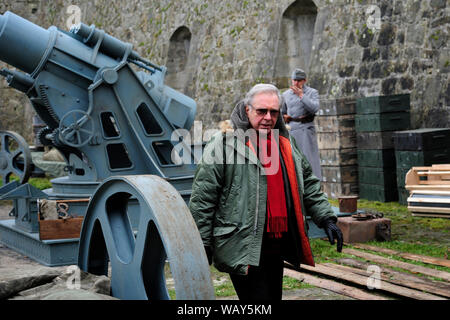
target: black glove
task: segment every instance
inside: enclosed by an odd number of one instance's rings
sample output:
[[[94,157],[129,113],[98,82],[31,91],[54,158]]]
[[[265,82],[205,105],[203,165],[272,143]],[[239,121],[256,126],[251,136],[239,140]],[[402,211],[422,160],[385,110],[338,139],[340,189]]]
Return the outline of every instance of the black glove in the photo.
[[[340,252],[342,251],[343,243],[343,236],[341,231],[337,225],[335,223],[334,219],[328,218],[330,219],[328,219],[322,223],[322,228],[324,229],[331,244],[334,245],[334,239],[338,240],[337,241],[337,251]]]
[[[210,246],[206,246],[204,247],[205,249],[206,254],[208,261],[209,265],[213,264],[212,263],[212,258],[213,254],[212,250]]]

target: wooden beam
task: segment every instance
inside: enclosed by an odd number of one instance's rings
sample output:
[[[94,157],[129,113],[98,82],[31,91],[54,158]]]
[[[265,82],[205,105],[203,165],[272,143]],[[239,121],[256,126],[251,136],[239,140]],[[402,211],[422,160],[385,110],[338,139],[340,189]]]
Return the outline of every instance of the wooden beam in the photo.
[[[443,279],[450,282],[450,273],[443,271],[429,268],[404,262],[396,260],[385,258],[378,255],[363,252],[353,249],[346,249],[348,248],[342,250],[343,253],[354,255],[361,258],[381,264],[388,265],[388,266],[401,268],[415,273],[421,273],[426,275]]]
[[[335,278],[340,279],[363,286],[368,286],[369,281],[369,277],[359,275],[355,273],[351,272],[343,271],[336,268],[332,268],[319,264],[313,267],[306,265],[301,265],[301,270],[306,270],[314,273],[319,274],[330,276]],[[375,288],[372,290],[379,290],[414,299],[421,300],[446,300],[445,298],[427,293],[408,288],[403,287],[396,285],[380,280],[380,284],[379,288]]]
[[[356,248],[370,250],[383,253],[400,256],[401,257],[407,259],[440,266],[449,267],[450,269],[450,260],[427,256],[403,252],[398,251],[386,248],[382,248],[380,247],[363,244],[352,244],[352,246]]]
[[[405,187],[405,189],[412,191],[432,190],[441,191],[450,191],[450,185],[430,185],[410,184],[406,184]]]
[[[336,282],[331,280],[323,279],[304,273],[290,269],[286,268],[284,270],[284,275],[301,281],[308,284],[335,292],[355,299],[362,300],[388,300],[387,298],[380,296],[368,293],[366,291],[353,287]]]
[[[389,277],[382,273],[380,267],[380,274],[381,280],[395,284],[413,289],[415,289],[446,297],[450,297],[450,290],[444,290],[427,285],[419,282],[411,281],[403,277],[398,278],[396,277]],[[366,270],[362,270],[357,268],[335,264],[330,263],[326,263],[323,265],[331,267],[365,276],[370,276],[373,275]]]
[[[450,215],[448,214],[436,214],[418,213],[414,213],[414,212],[410,215],[417,217],[422,217],[439,218],[450,218]]]
[[[450,197],[448,196],[444,196],[440,198],[428,197],[418,197],[416,193],[415,195],[417,196],[411,196],[407,198],[408,203],[409,202],[428,203],[445,204],[449,204],[450,202]],[[450,209],[450,207],[447,206],[448,209]]]
[[[401,272],[397,271],[385,267],[381,267],[381,275],[387,278],[386,281],[405,280],[416,284],[420,284],[424,286],[425,291],[443,296],[450,297],[450,284],[444,282],[431,280],[427,278]],[[370,263],[348,258],[344,258],[342,259],[338,259],[337,262],[356,268],[360,269],[364,272],[367,272],[368,268],[371,264]]]

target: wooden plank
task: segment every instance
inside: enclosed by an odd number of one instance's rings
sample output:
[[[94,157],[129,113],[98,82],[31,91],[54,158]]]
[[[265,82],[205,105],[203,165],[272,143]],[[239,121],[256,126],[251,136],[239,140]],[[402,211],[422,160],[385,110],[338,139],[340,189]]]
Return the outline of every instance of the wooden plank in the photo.
[[[413,191],[413,194],[424,194],[441,195],[450,195],[450,191],[442,190],[423,190],[419,191]]]
[[[441,213],[443,214],[450,213],[449,210],[450,208],[446,208],[430,207],[424,207],[408,206],[408,210],[410,211],[419,212],[424,212]]]
[[[407,190],[414,191],[416,190],[422,192],[422,190],[429,190],[444,191],[448,191],[450,190],[450,186],[448,185],[428,185],[412,184],[408,184],[406,181],[405,186],[405,187]]]
[[[319,264],[313,267],[306,265],[301,265],[301,270],[306,270],[311,272],[329,276],[340,279],[363,286],[367,286],[368,284],[369,277],[360,275],[355,273],[336,269],[337,268],[332,268]],[[412,289],[403,287],[387,282],[380,280],[380,284],[379,288],[374,288],[374,289],[383,291],[406,297],[415,299],[420,300],[446,300],[445,298],[427,293],[422,292]]]
[[[450,218],[450,215],[446,214],[448,215],[431,214],[419,213],[412,213],[412,216],[418,217],[422,217],[439,218]]]
[[[350,286],[339,283],[334,281],[313,276],[309,274],[304,273],[286,268],[284,270],[284,275],[301,281],[305,283],[341,294],[350,297],[360,300],[388,300],[387,298],[372,294],[366,292],[366,291]]]
[[[383,253],[399,256],[403,258],[430,264],[442,266],[450,268],[450,260],[427,256],[415,254],[410,253],[402,252],[396,250],[363,244],[352,244],[353,247],[361,249],[365,249]]]
[[[444,290],[423,284],[415,281],[411,281],[403,277],[398,278],[396,277],[389,277],[382,273],[380,267],[380,276],[381,280],[413,289],[418,289],[416,290],[424,291],[446,297],[450,297],[450,290]],[[325,263],[324,265],[332,268],[336,268],[344,271],[353,272],[360,275],[367,276],[373,275],[366,270],[362,270],[357,268],[335,264],[329,263]]]
[[[359,251],[360,250],[350,249],[347,248],[342,250],[343,253],[354,255],[367,260],[372,261],[377,263],[400,268],[410,271],[414,273],[421,273],[426,275],[443,279],[450,282],[450,273],[443,271],[429,268],[408,263],[396,260],[385,258],[378,255],[368,253]]]
[[[61,200],[63,199],[59,200],[56,200],[57,203],[72,203],[85,202],[89,202],[90,200],[90,198],[83,198],[79,199],[73,199]]]
[[[432,165],[430,170],[450,170],[450,164],[434,164]]]
[[[449,208],[429,207],[409,206],[407,207],[409,211],[413,212],[422,213],[420,212],[427,213],[435,213],[440,214],[439,217],[446,217],[448,218],[450,214]]]
[[[417,174],[420,175],[450,175],[450,171],[418,171]]]
[[[421,185],[441,185],[443,186],[450,185],[450,181],[446,180],[419,180],[418,184]]]
[[[39,236],[40,240],[66,239],[79,238],[84,217],[78,217],[74,218],[53,220],[39,220]]]
[[[441,203],[445,204],[450,203],[450,197],[446,198],[428,198],[412,197],[408,197],[407,201],[410,202],[429,203]]]
[[[444,282],[431,280],[431,279],[393,270],[385,267],[381,267],[381,275],[387,278],[385,281],[398,280],[405,280],[416,284],[420,284],[425,287],[425,291],[443,296],[450,297],[450,284]],[[344,258],[342,259],[338,259],[337,262],[357,268],[364,272],[367,272],[368,268],[371,264],[370,263],[348,258]]]

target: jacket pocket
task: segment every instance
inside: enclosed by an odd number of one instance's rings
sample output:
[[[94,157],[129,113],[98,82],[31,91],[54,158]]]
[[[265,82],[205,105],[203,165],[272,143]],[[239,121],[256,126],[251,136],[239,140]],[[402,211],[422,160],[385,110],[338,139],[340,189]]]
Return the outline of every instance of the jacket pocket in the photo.
[[[237,229],[237,226],[233,225],[234,226],[216,227],[214,228],[213,232],[213,236],[216,237],[225,236],[230,234],[235,230]]]

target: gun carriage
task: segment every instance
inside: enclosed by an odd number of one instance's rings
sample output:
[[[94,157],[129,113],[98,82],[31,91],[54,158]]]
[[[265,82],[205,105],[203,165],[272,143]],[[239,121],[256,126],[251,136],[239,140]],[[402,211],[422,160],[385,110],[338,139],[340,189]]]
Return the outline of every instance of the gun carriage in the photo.
[[[74,26],[68,33],[53,26],[46,30],[10,12],[0,15],[0,59],[18,70],[4,69],[0,71],[10,86],[26,94],[36,112],[46,125],[39,133],[41,143],[58,149],[66,161],[68,176],[52,179],[52,188],[41,191],[26,183],[30,175],[31,158],[28,146],[22,137],[10,131],[0,131],[0,173],[4,184],[0,191],[0,200],[13,200],[12,219],[0,221],[0,242],[44,264],[51,266],[77,264],[84,270],[96,274],[107,274],[110,265],[112,294],[121,299],[168,299],[164,273],[165,261],[169,262],[174,281],[177,299],[214,299],[209,268],[200,237],[186,204],[190,196],[190,190],[195,169],[194,152],[177,134],[177,129],[189,130],[193,123],[196,111],[196,102],[164,84],[166,68],[154,64],[139,56],[130,44],[121,41],[92,26],[81,24]],[[76,213],[84,218],[80,238],[43,240],[39,236],[39,199],[44,199],[77,203]],[[193,161],[174,161],[173,148],[181,146],[179,153]],[[8,148],[12,141],[19,146],[14,151]],[[13,174],[19,177],[19,181],[10,180]]]

